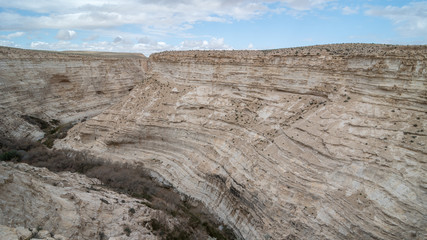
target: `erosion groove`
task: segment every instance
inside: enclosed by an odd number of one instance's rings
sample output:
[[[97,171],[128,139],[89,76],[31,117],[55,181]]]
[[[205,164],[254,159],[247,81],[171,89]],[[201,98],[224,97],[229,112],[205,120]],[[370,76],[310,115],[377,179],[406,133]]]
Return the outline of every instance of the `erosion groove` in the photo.
[[[0,199],[2,214],[14,217],[8,219],[2,215],[0,223],[14,226],[37,227],[44,226],[48,232],[68,237],[62,239],[107,239],[103,236],[125,237],[124,226],[132,231],[132,239],[158,239],[153,234],[147,222],[151,221],[152,216],[164,213],[160,211],[151,209],[139,201],[123,194],[119,194],[101,187],[101,182],[96,179],[91,179],[75,173],[66,172],[58,174],[50,172],[46,169],[42,169],[22,164],[15,165],[8,162],[0,162],[0,185],[2,192]],[[5,239],[19,239],[6,237],[0,234]],[[38,234],[38,238],[43,239],[49,238],[43,237]],[[133,209],[133,214],[129,213],[129,209]]]
[[[67,138],[56,143],[56,147],[88,150],[94,154],[122,162],[143,163],[145,167],[156,171],[179,190],[203,202],[245,239],[279,239],[295,237],[313,239],[398,239],[421,238],[425,235],[426,217],[426,146],[427,46],[407,46],[350,44],[346,45],[332,45],[265,51],[203,51],[169,52],[154,54],[149,58],[147,80],[135,87],[127,97],[99,115],[73,128]]]
[[[156,53],[147,58],[91,55],[80,53],[42,53],[49,55],[83,59],[87,56],[104,61],[111,58],[122,65],[114,71],[118,74],[108,78],[112,65],[97,70],[102,78],[110,79],[102,89],[94,88],[87,98],[72,108],[62,108],[52,104],[45,107],[54,113],[49,119],[30,112],[24,102],[37,97],[31,90],[19,91],[8,83],[1,91],[13,95],[19,103],[25,94],[26,100],[19,106],[7,97],[0,97],[2,106],[25,115],[36,117],[48,122],[52,119],[78,119],[84,116],[93,117],[74,126],[63,139],[55,141],[54,148],[86,151],[93,155],[116,162],[140,165],[157,173],[160,179],[173,185],[177,190],[202,202],[240,237],[246,239],[422,239],[426,235],[427,217],[427,160],[427,46],[404,46],[361,44],[339,44],[263,51],[189,51]],[[75,89],[73,76],[53,70],[47,77],[49,84],[65,93]],[[87,110],[85,101],[100,106],[98,98],[104,99],[106,104],[94,111]],[[59,95],[70,104],[76,101],[73,94]],[[93,61],[78,60],[78,67],[84,69]],[[18,135],[28,131],[15,129],[12,135]],[[120,85],[117,96],[110,93]],[[7,56],[0,59],[5,65],[9,61]],[[0,76],[3,82],[6,75],[3,71]]]
[[[0,240],[29,239],[28,237],[8,237],[7,234],[20,235],[22,229],[30,230],[33,238],[49,240],[51,236],[59,234],[65,238],[54,239],[130,239],[186,239],[190,240],[207,239],[211,236],[219,240],[236,239],[231,229],[225,226],[198,201],[175,191],[168,183],[156,181],[142,166],[110,162],[83,153],[70,150],[50,150],[40,143],[25,140],[18,142],[0,137],[0,213]],[[143,218],[137,212],[142,211]],[[41,230],[51,234],[46,235]]]
[[[0,120],[0,134],[7,137],[40,139],[44,136],[43,131],[25,121],[19,116],[27,115],[41,119],[48,122],[54,119],[64,123],[79,121],[98,114],[128,94],[130,90],[144,78],[148,59],[141,54],[131,54],[97,53],[87,54],[76,52],[59,52],[31,51],[4,47],[0,47],[0,113],[4,116]]]

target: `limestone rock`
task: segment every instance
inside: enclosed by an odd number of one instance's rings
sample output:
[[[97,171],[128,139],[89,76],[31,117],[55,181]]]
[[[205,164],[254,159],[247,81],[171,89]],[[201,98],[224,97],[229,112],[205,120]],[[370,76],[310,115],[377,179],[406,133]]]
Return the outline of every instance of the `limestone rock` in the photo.
[[[147,81],[136,86],[129,96],[97,116],[74,127],[65,139],[56,143],[56,148],[69,148],[88,151],[96,155],[116,161],[142,164],[158,173],[180,191],[202,201],[214,212],[245,239],[291,239],[298,238],[321,239],[421,239],[426,235],[427,217],[426,166],[427,118],[427,46],[409,46],[345,44],[262,51],[195,51],[158,53],[150,56]]]
[[[3,136],[39,138],[44,134],[39,129],[23,120],[22,115],[34,116],[47,121],[54,119],[64,122],[76,121],[95,116],[73,128],[65,139],[56,142],[55,147],[85,151],[113,161],[142,164],[153,171],[165,182],[170,183],[180,191],[202,201],[244,239],[422,239],[426,235],[427,217],[426,147],[427,139],[427,46],[407,46],[351,44],[321,46],[261,51],[201,51],[167,52],[151,55],[149,59],[140,56],[115,54],[60,53],[0,48],[0,114],[0,132]],[[53,234],[60,234],[70,239],[95,239],[101,233],[113,239],[127,238],[122,229],[125,224],[132,229],[129,239],[154,239],[144,224],[153,210],[127,197],[97,187],[97,181],[69,173],[53,174],[44,169],[0,163],[0,224],[11,227],[41,227]],[[131,218],[126,213],[130,207],[142,209]],[[16,235],[16,230],[4,227],[4,234]],[[126,204],[117,203],[115,199],[126,199]]]
[[[36,236],[38,232],[37,228],[30,228],[30,232],[31,231],[33,236]]]
[[[45,230],[42,230],[38,232],[37,237],[40,238],[44,239],[48,237],[51,237],[51,235],[49,231]]]
[[[20,240],[27,240],[31,238],[33,234],[32,233],[31,231],[26,228],[22,227],[17,227],[16,230],[18,236]]]
[[[19,240],[19,238],[17,234],[15,229],[13,228],[8,227],[3,225],[0,225],[0,239],[11,240]]]
[[[137,84],[142,82],[145,77],[145,71],[148,59],[141,54],[117,54],[111,53],[107,54],[99,53],[88,54],[76,52],[59,52],[33,51],[4,47],[0,47],[0,114],[4,117],[0,118],[0,134],[6,137],[40,139],[44,134],[39,128],[22,119],[22,115],[37,117],[47,122],[55,120],[65,123],[84,120],[98,114],[113,104],[117,102],[124,96]]]
[[[55,234],[54,237],[55,240],[66,240],[67,238],[59,234]]]
[[[7,179],[0,186],[0,239],[29,239],[33,236],[40,239],[97,239],[102,235],[107,239],[113,237],[124,239],[157,239],[146,223],[150,221],[155,214],[163,214],[161,211],[150,209],[141,201],[109,190],[103,189],[97,179],[91,179],[81,175],[67,172],[56,174],[51,172],[44,168],[32,167],[26,164],[15,164],[8,162],[0,162],[0,178]],[[129,238],[123,230],[126,225],[133,231]],[[137,211],[129,216],[128,211],[132,208]],[[29,231],[26,227],[32,227],[33,232]],[[42,230],[37,231],[36,226]]]

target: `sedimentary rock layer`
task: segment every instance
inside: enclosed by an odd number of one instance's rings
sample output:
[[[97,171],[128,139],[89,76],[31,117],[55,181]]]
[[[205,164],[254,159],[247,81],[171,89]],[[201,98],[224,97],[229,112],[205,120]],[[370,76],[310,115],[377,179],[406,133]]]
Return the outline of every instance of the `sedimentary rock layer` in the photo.
[[[95,154],[118,161],[143,163],[146,167],[156,171],[179,190],[202,201],[245,239],[399,239],[422,238],[426,233],[427,217],[426,144],[427,46],[402,46],[349,44],[265,51],[203,51],[169,52],[154,54],[149,58],[148,80],[134,88],[126,98],[96,117],[73,128],[66,139],[57,143],[55,147],[88,150]]]
[[[17,138],[27,137],[37,139],[44,135],[37,127],[30,124],[21,118],[22,115],[27,115],[41,119],[48,122],[54,119],[64,123],[76,121],[96,115],[118,101],[124,96],[138,83],[143,81],[148,59],[141,54],[88,53],[72,52],[67,53],[23,50],[19,49],[0,47],[0,112],[2,116],[0,120],[0,135]]]
[[[149,208],[139,200],[106,189],[100,186],[100,181],[96,179],[91,179],[79,174],[66,172],[58,174],[53,173],[44,168],[32,167],[26,164],[16,164],[8,162],[0,162],[0,227],[2,239],[18,239],[13,236],[29,235],[42,239],[53,236],[57,239],[62,239],[56,236],[62,236],[68,239],[159,239],[152,232],[151,227],[149,223],[154,216],[160,216],[163,212]],[[31,234],[27,234],[29,228],[34,228]],[[45,230],[37,233],[36,228]],[[9,227],[16,227],[15,230]],[[25,237],[21,239],[30,239]]]

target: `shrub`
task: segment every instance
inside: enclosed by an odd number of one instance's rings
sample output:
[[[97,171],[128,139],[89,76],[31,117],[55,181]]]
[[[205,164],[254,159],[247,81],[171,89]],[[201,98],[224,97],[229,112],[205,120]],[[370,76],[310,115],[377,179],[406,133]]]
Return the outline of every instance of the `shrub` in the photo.
[[[126,236],[130,236],[131,232],[132,232],[130,228],[127,226],[124,228],[124,231],[126,235]]]
[[[157,219],[153,218],[154,219],[151,219],[150,223],[152,230],[156,231],[161,229],[163,226]]]
[[[0,138],[0,145],[2,152],[0,155],[0,160],[7,161],[21,161],[39,167],[45,167],[54,172],[66,171],[82,173],[89,177],[97,178],[108,187],[118,192],[123,193],[139,198],[143,198],[149,201],[141,201],[140,204],[144,204],[148,207],[161,210],[172,215],[167,217],[163,214],[158,216],[150,221],[152,229],[167,239],[206,239],[208,235],[221,239],[235,239],[234,234],[230,231],[222,231],[218,229],[219,224],[216,220],[201,203],[194,202],[186,196],[184,202],[181,195],[173,190],[170,186],[166,186],[154,180],[144,168],[138,166],[132,165],[113,163],[89,155],[84,153],[70,150],[51,150],[47,148],[39,142],[21,141],[16,142],[6,139]],[[167,219],[173,217],[180,221],[179,225],[169,229]],[[124,231],[128,237],[132,230],[126,225]],[[19,154],[20,150],[25,151],[25,156],[20,159]],[[101,239],[107,238],[101,231],[98,236]],[[129,214],[133,214],[136,212],[134,208],[129,208]],[[99,200],[105,203],[109,202],[103,198]]]
[[[105,232],[99,232],[98,236],[99,234],[99,239],[102,240],[108,239],[107,238],[107,236],[103,233]]]
[[[17,151],[13,150],[12,151],[8,151],[0,154],[0,161],[10,161],[14,159],[16,159],[20,160],[20,156],[18,155]]]

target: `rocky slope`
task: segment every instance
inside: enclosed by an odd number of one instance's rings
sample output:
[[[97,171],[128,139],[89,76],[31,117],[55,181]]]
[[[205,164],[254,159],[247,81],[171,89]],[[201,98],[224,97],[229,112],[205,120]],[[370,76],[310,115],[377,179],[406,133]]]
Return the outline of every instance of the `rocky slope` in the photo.
[[[44,168],[32,167],[26,164],[16,164],[8,162],[0,162],[0,239],[8,240],[29,239],[33,237],[43,239],[80,239],[159,239],[152,232],[150,222],[153,217],[163,213],[148,207],[140,200],[134,199],[122,194],[115,193],[102,187],[97,179],[91,179],[79,174],[66,172],[58,174],[53,173]],[[175,220],[170,219],[171,223]]]
[[[145,75],[147,63],[147,58],[139,54],[90,53],[72,52],[68,53],[24,50],[4,47],[0,47],[0,114],[4,117],[0,118],[0,134],[7,137],[40,139],[45,134],[38,127],[25,120],[23,116],[30,116],[49,122],[56,120],[63,124],[81,120],[98,114],[113,104],[117,102],[124,96],[137,84],[142,82]]]
[[[245,239],[421,239],[426,235],[427,217],[426,143],[427,105],[427,46],[404,46],[347,44],[264,51],[236,51],[168,52],[150,55],[147,80],[135,87],[127,97],[95,117],[73,128],[67,138],[56,143],[56,148],[70,148],[90,151],[94,154],[117,161],[142,164],[158,173],[182,192],[202,201]]]

